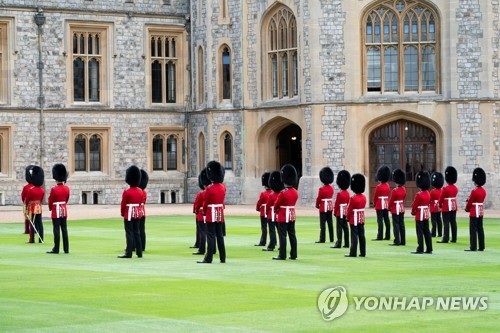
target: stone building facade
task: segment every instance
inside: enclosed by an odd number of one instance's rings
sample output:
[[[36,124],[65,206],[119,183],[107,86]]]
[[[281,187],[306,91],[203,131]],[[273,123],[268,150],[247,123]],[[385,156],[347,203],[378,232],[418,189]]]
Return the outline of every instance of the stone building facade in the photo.
[[[194,1],[134,0],[107,0],[24,1],[4,0],[0,5],[2,83],[0,87],[0,195],[2,204],[20,204],[19,192],[24,183],[24,167],[29,164],[41,165],[46,173],[46,187],[54,185],[49,173],[53,163],[64,162],[70,170],[71,202],[118,204],[124,187],[124,170],[133,163],[149,172],[148,202],[191,202],[198,190],[196,176],[208,161],[215,159],[226,165],[227,203],[255,203],[260,189],[261,173],[278,169],[283,163],[294,163],[301,175],[299,187],[301,205],[312,205],[319,186],[319,170],[328,164],[336,173],[342,169],[366,175],[371,197],[376,169],[383,163],[406,171],[410,201],[415,190],[414,177],[417,170],[442,171],[450,164],[458,170],[459,201],[463,203],[473,186],[471,179],[472,170],[480,165],[487,173],[487,208],[500,208],[500,129],[499,84],[500,6],[498,0],[321,0],[317,1],[225,0]],[[38,14],[46,18],[40,29],[34,17]]]

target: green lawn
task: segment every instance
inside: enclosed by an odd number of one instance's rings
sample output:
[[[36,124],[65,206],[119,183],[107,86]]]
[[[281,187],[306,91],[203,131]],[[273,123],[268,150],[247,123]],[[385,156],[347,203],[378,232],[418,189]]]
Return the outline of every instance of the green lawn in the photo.
[[[468,331],[497,332],[500,310],[500,220],[485,219],[486,239],[486,252],[467,253],[463,251],[468,245],[468,220],[459,219],[459,241],[455,244],[434,244],[434,255],[410,255],[417,245],[412,217],[406,217],[407,247],[390,247],[388,241],[376,242],[367,240],[367,258],[344,258],[347,249],[330,249],[330,244],[315,244],[318,234],[318,217],[299,218],[297,226],[298,242],[298,260],[278,262],[270,259],[277,253],[262,252],[260,247],[254,246],[259,237],[259,217],[227,217],[227,263],[220,265],[217,254],[212,265],[195,264],[198,257],[188,247],[194,243],[194,221],[192,217],[165,216],[147,218],[147,248],[143,258],[117,259],[125,247],[123,223],[120,219],[70,221],[70,254],[49,255],[44,252],[52,248],[52,223],[45,220],[46,244],[25,244],[27,236],[21,234],[23,227],[20,223],[0,224],[0,332],[222,332],[334,332],[464,332]],[[352,297],[364,296],[432,297],[461,296],[488,296],[488,309],[484,311],[446,311],[429,308],[424,311],[378,311],[356,310]],[[317,297],[325,288],[343,286],[347,289],[350,304],[346,314],[332,321],[324,321],[317,307]],[[376,223],[372,217],[367,224],[367,239],[374,238]]]

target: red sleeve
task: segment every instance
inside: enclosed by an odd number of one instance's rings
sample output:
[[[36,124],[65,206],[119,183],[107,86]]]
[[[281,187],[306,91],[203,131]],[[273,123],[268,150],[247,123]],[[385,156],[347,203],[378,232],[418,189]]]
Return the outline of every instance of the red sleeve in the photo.
[[[470,212],[470,210],[472,207],[472,205],[475,201],[476,200],[475,196],[475,192],[476,191],[472,190],[468,199],[467,200],[465,210],[466,212]]]
[[[49,195],[48,202],[48,208],[50,212],[52,210],[53,202],[54,202],[53,195],[54,197],[54,192],[55,188],[52,188]]]
[[[256,204],[256,211],[260,211],[260,208],[263,203],[264,205],[264,192],[261,192],[258,200]]]
[[[121,216],[123,217],[125,216],[127,200],[127,191],[125,190],[122,195],[121,208]]]

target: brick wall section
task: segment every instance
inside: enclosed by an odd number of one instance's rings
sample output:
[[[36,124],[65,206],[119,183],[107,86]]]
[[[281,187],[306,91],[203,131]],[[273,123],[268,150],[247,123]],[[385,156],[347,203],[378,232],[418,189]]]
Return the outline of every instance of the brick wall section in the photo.
[[[246,37],[247,57],[247,79],[245,83],[245,89],[247,90],[251,103],[252,107],[257,107],[258,103],[257,73],[261,71],[256,61],[257,59],[257,53],[258,49],[257,38],[261,28],[258,24],[258,19],[260,15],[260,2],[255,0],[248,0],[247,2],[248,12],[247,17],[248,31]]]
[[[328,148],[323,150],[323,157],[327,160],[327,164],[334,170],[335,174],[339,171],[343,169],[345,132],[344,134],[345,123],[347,119],[347,110],[345,106],[325,106],[324,111],[324,115],[322,118],[323,131],[322,132],[322,140],[326,140],[328,143]]]

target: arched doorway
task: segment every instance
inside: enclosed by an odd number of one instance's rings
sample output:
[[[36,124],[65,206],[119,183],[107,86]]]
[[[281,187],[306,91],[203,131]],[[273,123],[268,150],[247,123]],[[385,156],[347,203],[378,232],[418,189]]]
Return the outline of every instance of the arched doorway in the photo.
[[[369,136],[369,155],[370,189],[370,202],[373,198],[374,189],[377,184],[375,180],[377,169],[383,165],[387,165],[392,170],[399,168],[403,170],[406,174],[406,184],[407,194],[405,202],[407,206],[411,205],[415,194],[418,190],[415,183],[415,176],[418,171],[427,171],[432,172],[436,170],[437,159],[436,152],[436,133],[431,129],[421,124],[404,119],[400,119],[383,125],[373,130]]]
[[[276,141],[276,145],[278,160],[278,167],[282,166],[288,163],[293,165],[297,170],[299,178],[302,176],[302,145],[301,130],[299,126],[295,124],[291,124],[283,129],[277,134]]]

